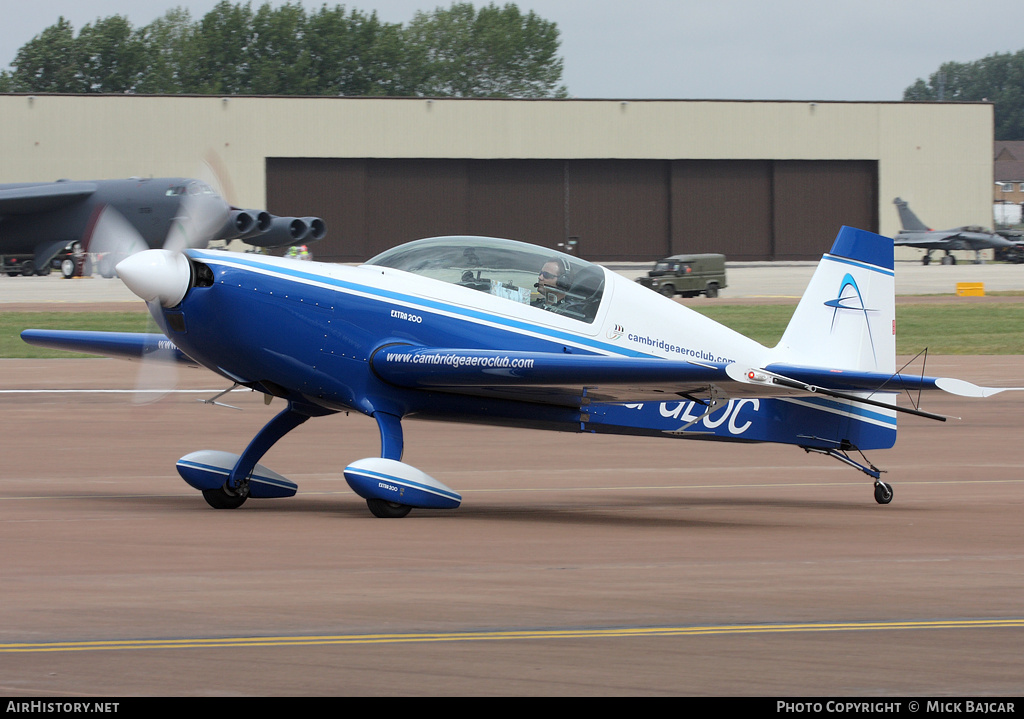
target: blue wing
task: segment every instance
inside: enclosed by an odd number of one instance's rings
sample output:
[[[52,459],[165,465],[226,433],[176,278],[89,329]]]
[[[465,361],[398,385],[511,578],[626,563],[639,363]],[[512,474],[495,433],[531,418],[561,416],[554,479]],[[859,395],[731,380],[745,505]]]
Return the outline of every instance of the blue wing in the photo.
[[[764,368],[701,361],[597,355],[390,345],[378,349],[370,358],[371,370],[383,381],[399,387],[487,396],[498,396],[533,402],[576,405],[582,395],[594,401],[617,402],[700,397],[712,391],[728,396],[769,397],[820,393],[870,403],[863,393],[941,390],[960,396],[987,397],[1010,388],[982,387],[957,379],[774,364]],[[36,346],[136,360],[146,357],[195,366],[198,365],[162,334],[26,329],[20,335],[25,342]]]
[[[864,401],[863,393],[940,390],[963,396],[986,397],[1003,389],[979,387],[965,381],[942,378],[784,365],[756,368],[732,364],[614,356],[436,348],[391,345],[377,350],[371,357],[371,366],[378,377],[391,384],[403,387],[511,397],[549,402],[561,394],[578,398],[585,387],[585,395],[596,401],[634,402],[646,399],[699,396],[713,388],[728,396],[768,397],[820,393]]]
[[[27,329],[20,334],[23,341],[34,346],[120,358],[136,360],[152,355],[162,360],[194,366],[199,366],[173,344],[165,335],[156,333],[140,333]]]

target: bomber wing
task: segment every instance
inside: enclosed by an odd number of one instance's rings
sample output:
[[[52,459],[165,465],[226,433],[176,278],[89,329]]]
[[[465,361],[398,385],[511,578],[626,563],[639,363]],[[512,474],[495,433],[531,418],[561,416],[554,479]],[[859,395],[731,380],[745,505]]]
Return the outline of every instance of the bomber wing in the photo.
[[[48,211],[85,199],[97,191],[98,185],[93,182],[55,182],[51,183],[9,185],[0,185],[0,215],[19,214],[29,214]]]

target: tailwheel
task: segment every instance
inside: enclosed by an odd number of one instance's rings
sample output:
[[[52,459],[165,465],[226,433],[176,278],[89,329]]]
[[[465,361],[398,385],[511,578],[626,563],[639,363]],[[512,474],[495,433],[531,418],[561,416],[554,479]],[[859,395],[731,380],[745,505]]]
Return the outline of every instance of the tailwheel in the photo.
[[[412,507],[408,505],[404,505],[376,498],[366,498],[367,505],[373,515],[379,518],[402,518],[409,514]]]
[[[874,487],[874,496],[877,503],[882,504],[888,504],[892,501],[893,495],[893,491],[892,486],[880,481],[876,481]]]
[[[236,489],[232,489],[225,485],[216,489],[206,489],[202,490],[203,497],[210,506],[215,509],[235,509],[241,506],[246,500],[248,496],[248,485],[246,484]]]

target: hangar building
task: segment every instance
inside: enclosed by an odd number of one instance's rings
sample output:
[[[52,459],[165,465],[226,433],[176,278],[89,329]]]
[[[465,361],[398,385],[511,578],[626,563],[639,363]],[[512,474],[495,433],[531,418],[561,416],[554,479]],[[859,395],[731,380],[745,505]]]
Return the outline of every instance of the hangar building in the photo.
[[[817,259],[843,223],[891,235],[899,230],[893,197],[904,197],[920,217],[937,227],[991,224],[993,117],[991,104],[646,100],[508,100],[385,98],[0,95],[0,183],[196,175],[205,157],[218,168],[227,198],[240,207],[264,207],[275,214],[324,217],[329,235],[312,248],[318,260],[354,262],[411,239],[444,234],[502,235],[554,248],[572,240],[579,255],[595,261],[646,261],[677,252],[723,252],[731,260]]]

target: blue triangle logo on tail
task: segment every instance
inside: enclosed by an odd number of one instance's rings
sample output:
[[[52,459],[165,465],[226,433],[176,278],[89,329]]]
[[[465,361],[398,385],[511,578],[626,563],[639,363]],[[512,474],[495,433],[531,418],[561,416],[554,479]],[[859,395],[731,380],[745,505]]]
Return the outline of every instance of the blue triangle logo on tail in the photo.
[[[871,330],[868,314],[877,310],[865,306],[864,299],[855,279],[850,273],[846,273],[842,280],[840,288],[835,299],[825,301],[824,305],[833,309],[831,332],[835,331],[837,318],[842,310],[863,314],[865,330],[872,348],[873,356],[875,352],[875,345]],[[852,294],[848,294],[848,290],[852,290]]]

